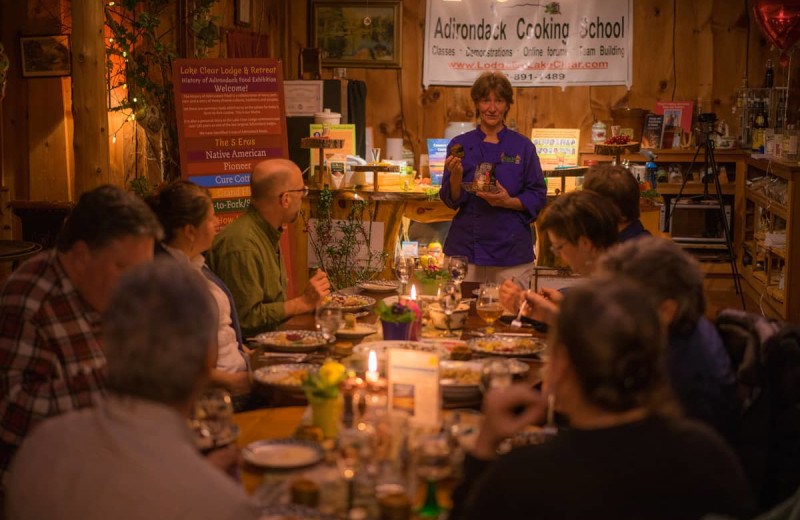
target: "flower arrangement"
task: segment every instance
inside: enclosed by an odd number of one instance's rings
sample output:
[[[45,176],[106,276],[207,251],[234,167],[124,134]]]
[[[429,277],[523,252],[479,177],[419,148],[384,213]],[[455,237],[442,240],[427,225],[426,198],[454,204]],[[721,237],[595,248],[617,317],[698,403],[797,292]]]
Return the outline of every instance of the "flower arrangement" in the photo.
[[[382,322],[387,323],[408,323],[412,322],[416,319],[416,315],[413,309],[408,305],[398,302],[388,305],[384,301],[379,301],[376,307],[376,312]]]
[[[340,383],[346,378],[346,369],[342,364],[329,359],[325,361],[318,371],[309,373],[307,378],[303,381],[302,386],[309,398],[313,397],[321,399],[334,399],[338,397]]]
[[[438,281],[449,280],[451,276],[450,272],[435,264],[430,264],[415,271],[415,274],[418,279],[422,281],[430,281],[434,280]]]

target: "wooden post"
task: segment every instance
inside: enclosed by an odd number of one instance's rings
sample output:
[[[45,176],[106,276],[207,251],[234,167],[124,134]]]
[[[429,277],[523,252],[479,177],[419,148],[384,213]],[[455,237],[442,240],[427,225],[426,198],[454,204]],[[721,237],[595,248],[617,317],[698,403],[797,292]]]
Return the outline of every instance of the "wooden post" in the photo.
[[[73,91],[75,177],[75,196],[103,184],[111,182],[109,169],[108,128],[108,114],[106,102],[104,20],[104,2],[99,0],[72,2],[73,31],[72,36],[72,69]]]

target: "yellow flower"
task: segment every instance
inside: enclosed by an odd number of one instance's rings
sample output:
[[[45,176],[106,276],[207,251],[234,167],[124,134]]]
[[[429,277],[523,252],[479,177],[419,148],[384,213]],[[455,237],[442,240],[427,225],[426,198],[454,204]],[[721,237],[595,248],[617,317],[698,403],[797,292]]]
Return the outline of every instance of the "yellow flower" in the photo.
[[[319,368],[319,379],[325,384],[330,386],[337,385],[340,383],[345,373],[345,367],[340,363],[333,361],[327,361]]]

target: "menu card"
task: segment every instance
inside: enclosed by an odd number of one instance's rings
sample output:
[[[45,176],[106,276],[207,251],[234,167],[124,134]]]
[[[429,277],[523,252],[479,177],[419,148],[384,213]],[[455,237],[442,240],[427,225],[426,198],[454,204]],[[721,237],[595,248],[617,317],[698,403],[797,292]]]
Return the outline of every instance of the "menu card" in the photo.
[[[444,165],[447,155],[447,146],[451,140],[448,139],[427,139],[429,159],[429,165],[432,185],[441,185],[442,181]]]
[[[439,356],[434,353],[403,349],[389,349],[387,374],[388,378],[389,404],[391,409],[406,411],[412,414],[412,420],[416,425],[437,427],[440,423],[440,418]]]

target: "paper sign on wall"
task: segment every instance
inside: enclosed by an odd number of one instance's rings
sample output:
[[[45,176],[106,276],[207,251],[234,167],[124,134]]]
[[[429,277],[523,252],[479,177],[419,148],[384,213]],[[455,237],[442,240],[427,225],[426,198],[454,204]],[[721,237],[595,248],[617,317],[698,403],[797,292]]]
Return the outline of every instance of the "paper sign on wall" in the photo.
[[[551,170],[557,167],[572,166],[578,165],[578,155],[580,135],[580,129],[564,129],[542,128],[534,128],[531,133],[531,140],[534,144],[543,170]]]
[[[387,371],[389,391],[389,405],[391,409],[406,411],[412,414],[412,420],[416,425],[431,426],[438,426],[440,422],[440,416],[441,402],[439,380],[439,358],[437,354],[411,350],[393,348],[388,350],[388,364]]]

